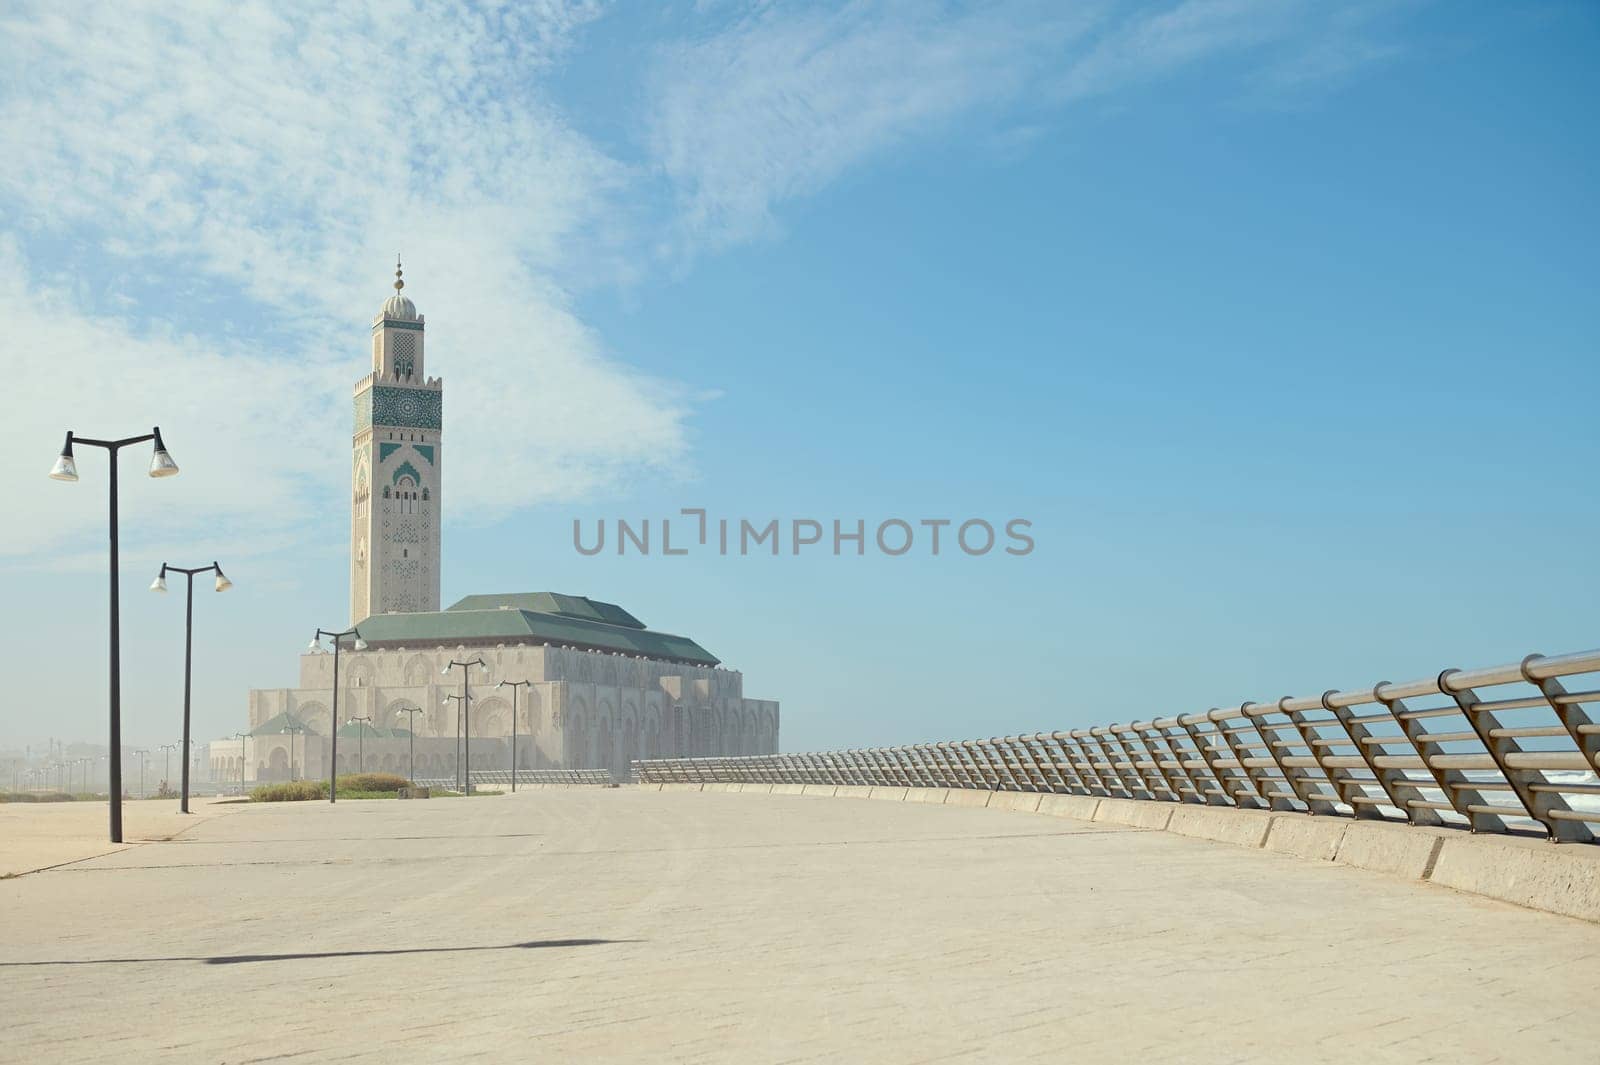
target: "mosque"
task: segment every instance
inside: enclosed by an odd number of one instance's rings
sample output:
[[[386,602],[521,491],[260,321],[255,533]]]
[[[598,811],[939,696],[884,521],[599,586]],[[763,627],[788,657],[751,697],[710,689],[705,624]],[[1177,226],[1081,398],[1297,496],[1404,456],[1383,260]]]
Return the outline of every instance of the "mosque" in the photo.
[[[425,373],[425,319],[405,294],[398,263],[394,291],[372,322],[371,371],[354,385],[350,552],[352,636],[341,642],[338,658],[338,770],[409,773],[414,750],[416,778],[456,778],[463,725],[471,738],[470,769],[607,769],[624,780],[634,758],[775,753],[780,711],[775,701],[744,698],[741,676],[689,637],[651,629],[621,606],[580,596],[546,592],[470,595],[441,610],[440,587],[443,486],[443,381]],[[298,687],[250,691],[248,732],[210,745],[210,773],[216,782],[260,782],[328,776],[335,655],[323,643],[301,654]]]

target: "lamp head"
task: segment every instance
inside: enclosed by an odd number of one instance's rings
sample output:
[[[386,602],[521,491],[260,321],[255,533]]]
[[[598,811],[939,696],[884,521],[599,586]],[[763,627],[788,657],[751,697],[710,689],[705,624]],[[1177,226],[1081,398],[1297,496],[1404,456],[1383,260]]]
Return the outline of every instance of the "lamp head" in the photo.
[[[445,676],[449,675],[451,667],[450,665],[447,665],[440,670],[440,675]]]
[[[313,637],[308,646],[308,652],[313,653],[319,653],[321,649],[318,637]]]
[[[150,591],[160,593],[166,593],[168,589],[166,581],[167,566],[163,565],[160,571],[150,587]]]
[[[498,690],[505,686],[505,681],[502,680],[495,685],[495,689]]]
[[[358,635],[358,633],[353,645],[353,650],[360,651],[368,650],[368,643]]]
[[[216,577],[214,589],[217,592],[223,592],[233,588],[233,583],[225,575],[218,564],[214,560],[213,565],[216,570]]]
[[[76,482],[78,478],[72,447],[73,434],[69,431],[66,435],[64,446],[49,474],[50,478],[67,482]]]
[[[149,471],[149,475],[154,478],[161,478],[173,476],[179,473],[179,468],[165,447],[159,428],[158,426],[152,430],[154,438],[154,450]]]
[[[478,664],[480,675],[486,675],[490,672],[488,664],[485,662],[480,660]]]

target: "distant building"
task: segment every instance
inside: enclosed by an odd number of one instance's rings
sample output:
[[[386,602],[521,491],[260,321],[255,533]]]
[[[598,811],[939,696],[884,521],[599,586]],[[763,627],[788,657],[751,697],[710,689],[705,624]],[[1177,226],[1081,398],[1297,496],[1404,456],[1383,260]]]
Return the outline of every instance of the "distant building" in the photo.
[[[489,671],[468,673],[472,769],[509,769],[512,761],[512,688],[495,688],[498,681],[530,681],[518,690],[515,761],[519,768],[608,768],[622,778],[635,757],[771,753],[777,750],[779,704],[744,698],[741,676],[688,637],[652,630],[616,604],[547,592],[468,596],[447,609],[439,609],[443,380],[424,377],[424,319],[406,296],[398,268],[395,290],[373,322],[372,371],[355,385],[351,517],[351,616],[368,648],[357,652],[347,640],[340,654],[338,769],[408,773],[414,746],[418,778],[454,777],[460,750],[458,709],[463,670],[444,671],[450,661],[483,657]],[[220,782],[237,780],[242,765],[245,783],[294,777],[327,778],[334,655],[309,651],[301,656],[298,687],[250,691],[248,737],[212,741],[208,753],[209,776]]]

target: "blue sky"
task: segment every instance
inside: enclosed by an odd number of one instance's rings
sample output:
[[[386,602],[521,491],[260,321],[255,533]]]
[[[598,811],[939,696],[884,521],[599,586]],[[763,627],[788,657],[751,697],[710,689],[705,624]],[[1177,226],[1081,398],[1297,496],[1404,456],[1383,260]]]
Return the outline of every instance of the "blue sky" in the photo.
[[[89,454],[76,488],[43,479],[62,430],[120,436],[160,421],[185,475],[166,483],[125,476],[126,736],[146,745],[176,736],[182,605],[142,592],[158,562],[224,562],[238,591],[199,600],[198,735],[240,728],[247,687],[289,685],[309,631],[346,617],[347,400],[397,247],[429,329],[429,369],[446,377],[445,595],[548,588],[620,602],[655,627],[690,634],[746,675],[747,694],[782,700],[786,749],[1003,733],[1156,716],[1594,646],[1597,341],[1594,101],[1600,12],[1588,2],[1444,5],[1193,0],[1158,3],[614,7],[332,7],[228,5],[173,25],[135,3],[102,20],[23,4],[4,17],[0,93],[0,301],[7,309],[4,488],[19,513],[0,535],[1,634],[16,656],[0,744],[104,734],[103,463]],[[667,518],[688,505],[736,520],[1030,519],[1037,547],[1029,556],[579,557],[572,520]]]

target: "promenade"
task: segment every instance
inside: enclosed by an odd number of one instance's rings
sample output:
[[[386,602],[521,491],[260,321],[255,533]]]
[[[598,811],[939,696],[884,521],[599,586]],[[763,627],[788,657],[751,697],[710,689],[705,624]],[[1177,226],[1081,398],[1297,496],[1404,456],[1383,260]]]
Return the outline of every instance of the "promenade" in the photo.
[[[1135,828],[999,810],[796,796],[620,789],[537,790],[471,799],[206,806],[182,834],[0,881],[0,1061],[119,1062],[983,1062],[1594,1062],[1600,1034],[1591,978],[1600,965],[1600,926],[1375,872]],[[6,811],[0,850],[16,868],[39,839],[16,828],[28,816],[104,820],[98,807]]]

